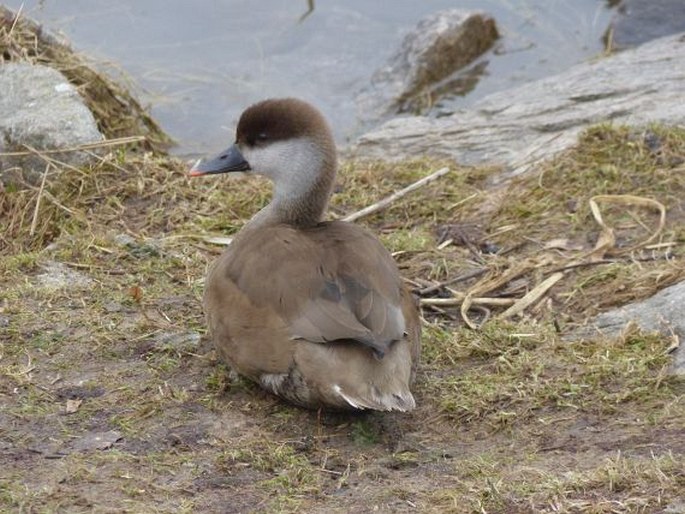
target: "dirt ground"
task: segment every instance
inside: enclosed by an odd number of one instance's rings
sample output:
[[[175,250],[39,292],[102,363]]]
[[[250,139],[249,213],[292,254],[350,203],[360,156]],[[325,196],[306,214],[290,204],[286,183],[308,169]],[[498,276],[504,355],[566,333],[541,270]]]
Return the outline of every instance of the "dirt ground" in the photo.
[[[674,338],[627,329],[618,337],[573,338],[567,335],[595,313],[643,297],[684,278],[685,133],[673,129],[653,128],[660,146],[646,145],[643,132],[604,127],[587,132],[579,147],[526,177],[495,187],[489,179],[496,170],[460,169],[364,221],[394,253],[408,282],[424,300],[423,359],[415,389],[418,406],[411,414],[311,412],[287,405],[227,371],[217,360],[206,338],[201,299],[205,270],[222,249],[203,238],[235,232],[268,198],[268,186],[260,180],[188,180],[183,163],[161,156],[114,153],[85,170],[65,170],[49,179],[46,190],[11,188],[0,194],[0,510],[4,512],[495,512],[685,512],[685,383],[667,374]],[[331,209],[332,217],[355,211],[435,169],[440,163],[421,161],[400,164],[350,163],[344,166]],[[667,208],[666,223],[650,246],[641,244],[655,229],[659,216],[640,205],[606,208],[604,219],[615,228],[615,242],[597,253],[602,231],[593,221],[587,199],[600,194],[629,194],[656,199]],[[474,302],[468,313],[476,329],[466,327],[457,302],[445,305],[433,300],[462,298],[456,293],[515,301],[563,267],[563,277],[522,314],[503,319],[504,307]],[[37,218],[34,205],[43,194]]]

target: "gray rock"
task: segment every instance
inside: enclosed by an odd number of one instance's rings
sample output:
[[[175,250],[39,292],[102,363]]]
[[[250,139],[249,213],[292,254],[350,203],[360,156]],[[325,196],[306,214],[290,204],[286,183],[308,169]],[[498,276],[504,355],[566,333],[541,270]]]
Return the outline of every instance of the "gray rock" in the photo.
[[[35,276],[35,284],[40,287],[48,290],[67,289],[80,289],[87,288],[93,285],[93,280],[86,276],[74,270],[59,262],[49,261],[42,265],[44,272]]]
[[[685,124],[685,103],[682,98],[685,86],[685,34],[663,38],[593,62],[579,64],[561,74],[533,82],[511,90],[487,96],[468,110],[462,110],[444,118],[411,117],[394,119],[360,138],[350,152],[353,156],[388,159],[400,159],[422,155],[428,155],[449,158],[466,165],[489,164],[503,165],[513,174],[523,172],[538,160],[546,158],[575,144],[579,132],[592,124],[608,121],[637,125],[655,122],[670,124]]]
[[[685,499],[678,498],[669,503],[664,510],[664,514],[685,514]]]
[[[498,37],[497,29],[493,18],[485,13],[452,9],[435,12],[421,20],[411,32],[405,36],[400,47],[384,66],[373,74],[371,86],[356,97],[362,119],[368,121],[392,113],[420,108],[421,99],[431,93],[431,88],[471,62],[490,48]]]
[[[660,332],[668,336],[676,335],[680,342],[679,348],[675,348],[672,373],[685,376],[685,281],[664,289],[646,300],[626,305],[598,316],[585,327],[571,337],[581,337],[589,335],[595,332],[610,336],[614,336],[620,333],[629,322],[634,322],[643,330],[649,332]]]
[[[614,15],[605,35],[605,42],[615,49],[623,49],[639,45],[661,37],[685,31],[685,2],[681,0],[623,0]]]
[[[186,331],[177,333],[165,332],[158,335],[153,339],[153,343],[154,347],[161,350],[168,349],[183,352],[191,352],[196,351],[199,345],[201,338],[200,333],[193,331]]]
[[[118,441],[122,439],[122,435],[119,431],[111,430],[106,432],[91,432],[87,433],[82,437],[74,441],[72,445],[75,450],[85,451],[98,450],[105,450],[110,448]]]
[[[76,90],[60,72],[49,67],[24,63],[5,63],[0,66],[0,152],[27,151],[26,145],[37,150],[64,149],[100,141],[104,138],[98,130],[95,119]],[[46,167],[45,161],[39,157],[33,156],[0,156],[0,181],[5,183],[15,181],[20,177],[32,184],[38,183]],[[71,152],[49,155],[57,160],[73,166],[80,166],[92,159],[86,152]]]
[[[113,242],[121,246],[130,247],[134,246],[136,242],[133,237],[125,233],[121,233],[116,235],[112,238]]]

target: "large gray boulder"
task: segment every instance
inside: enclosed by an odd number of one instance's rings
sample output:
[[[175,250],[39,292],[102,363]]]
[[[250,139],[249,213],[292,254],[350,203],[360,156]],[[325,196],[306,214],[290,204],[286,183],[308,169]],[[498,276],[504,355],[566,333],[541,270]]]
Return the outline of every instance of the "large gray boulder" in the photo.
[[[26,152],[28,147],[41,151],[73,148],[83,144],[98,142],[103,139],[93,116],[76,90],[59,71],[45,66],[22,63],[5,63],[0,66],[0,153],[15,152]],[[19,178],[34,184],[39,181],[46,167],[46,161],[37,155],[0,155],[0,182],[11,182]],[[46,154],[51,158],[75,166],[83,165],[91,159],[88,153],[79,151]]]
[[[590,62],[577,65],[563,73],[483,98],[470,109],[457,111],[452,116],[436,119],[424,117],[397,118],[360,137],[350,153],[355,156],[388,159],[400,159],[422,155],[445,157],[466,165],[487,164],[502,164],[514,174],[524,171],[537,160],[549,157],[575,144],[579,132],[592,124],[609,121],[635,125],[656,122],[671,124],[685,124],[685,72],[685,33],[659,39],[636,48]]]
[[[664,289],[648,299],[623,306],[617,309],[603,313],[598,316],[585,327],[571,336],[577,338],[599,333],[604,335],[613,336],[617,335],[631,322],[636,324],[645,332],[659,332],[669,336],[674,336],[680,341],[680,345],[674,350],[672,373],[685,376],[685,282],[681,282]]]
[[[371,85],[361,92],[356,99],[361,120],[367,121],[403,111],[420,109],[422,100],[434,93],[434,86],[472,62],[490,48],[499,36],[494,19],[489,15],[483,12],[449,9],[436,12],[420,20],[416,27],[405,36],[400,46],[384,65],[375,72],[371,80]]]

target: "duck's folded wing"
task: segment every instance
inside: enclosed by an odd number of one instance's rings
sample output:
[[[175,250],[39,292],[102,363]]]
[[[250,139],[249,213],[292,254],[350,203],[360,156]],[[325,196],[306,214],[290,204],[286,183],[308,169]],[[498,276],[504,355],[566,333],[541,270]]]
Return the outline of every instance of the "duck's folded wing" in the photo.
[[[346,276],[338,276],[326,281],[321,292],[307,301],[290,322],[294,337],[316,342],[325,342],[343,339],[354,339],[372,348],[381,356],[386,352],[391,342],[402,337],[405,329],[404,318],[400,307],[382,296],[378,291],[366,288],[352,277]],[[355,284],[354,288],[349,287],[350,283]]]
[[[282,226],[255,231],[249,241],[242,240],[227,261],[225,272],[255,305],[269,305],[290,327],[292,337],[322,343],[344,339],[352,339],[368,346],[381,356],[386,352],[391,342],[404,336],[405,326],[400,300],[400,279],[392,258],[377,240],[357,227],[349,226],[333,231],[330,224],[323,230],[304,231]]]

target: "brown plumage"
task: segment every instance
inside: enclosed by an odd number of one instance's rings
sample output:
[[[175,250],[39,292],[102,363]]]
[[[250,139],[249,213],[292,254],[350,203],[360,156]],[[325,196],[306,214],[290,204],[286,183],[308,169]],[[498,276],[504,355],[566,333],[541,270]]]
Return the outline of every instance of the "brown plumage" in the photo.
[[[273,200],[241,230],[213,267],[207,279],[204,303],[209,327],[217,352],[233,369],[287,400],[309,408],[327,407],[343,409],[410,410],[416,405],[410,390],[420,353],[420,325],[416,305],[402,281],[393,258],[374,236],[358,226],[343,222],[322,222],[336,171],[335,145],[323,117],[311,106],[296,99],[268,100],[250,107],[241,117],[236,134],[236,143],[215,159],[197,164],[191,173],[195,175],[247,169],[270,177],[275,183]]]

